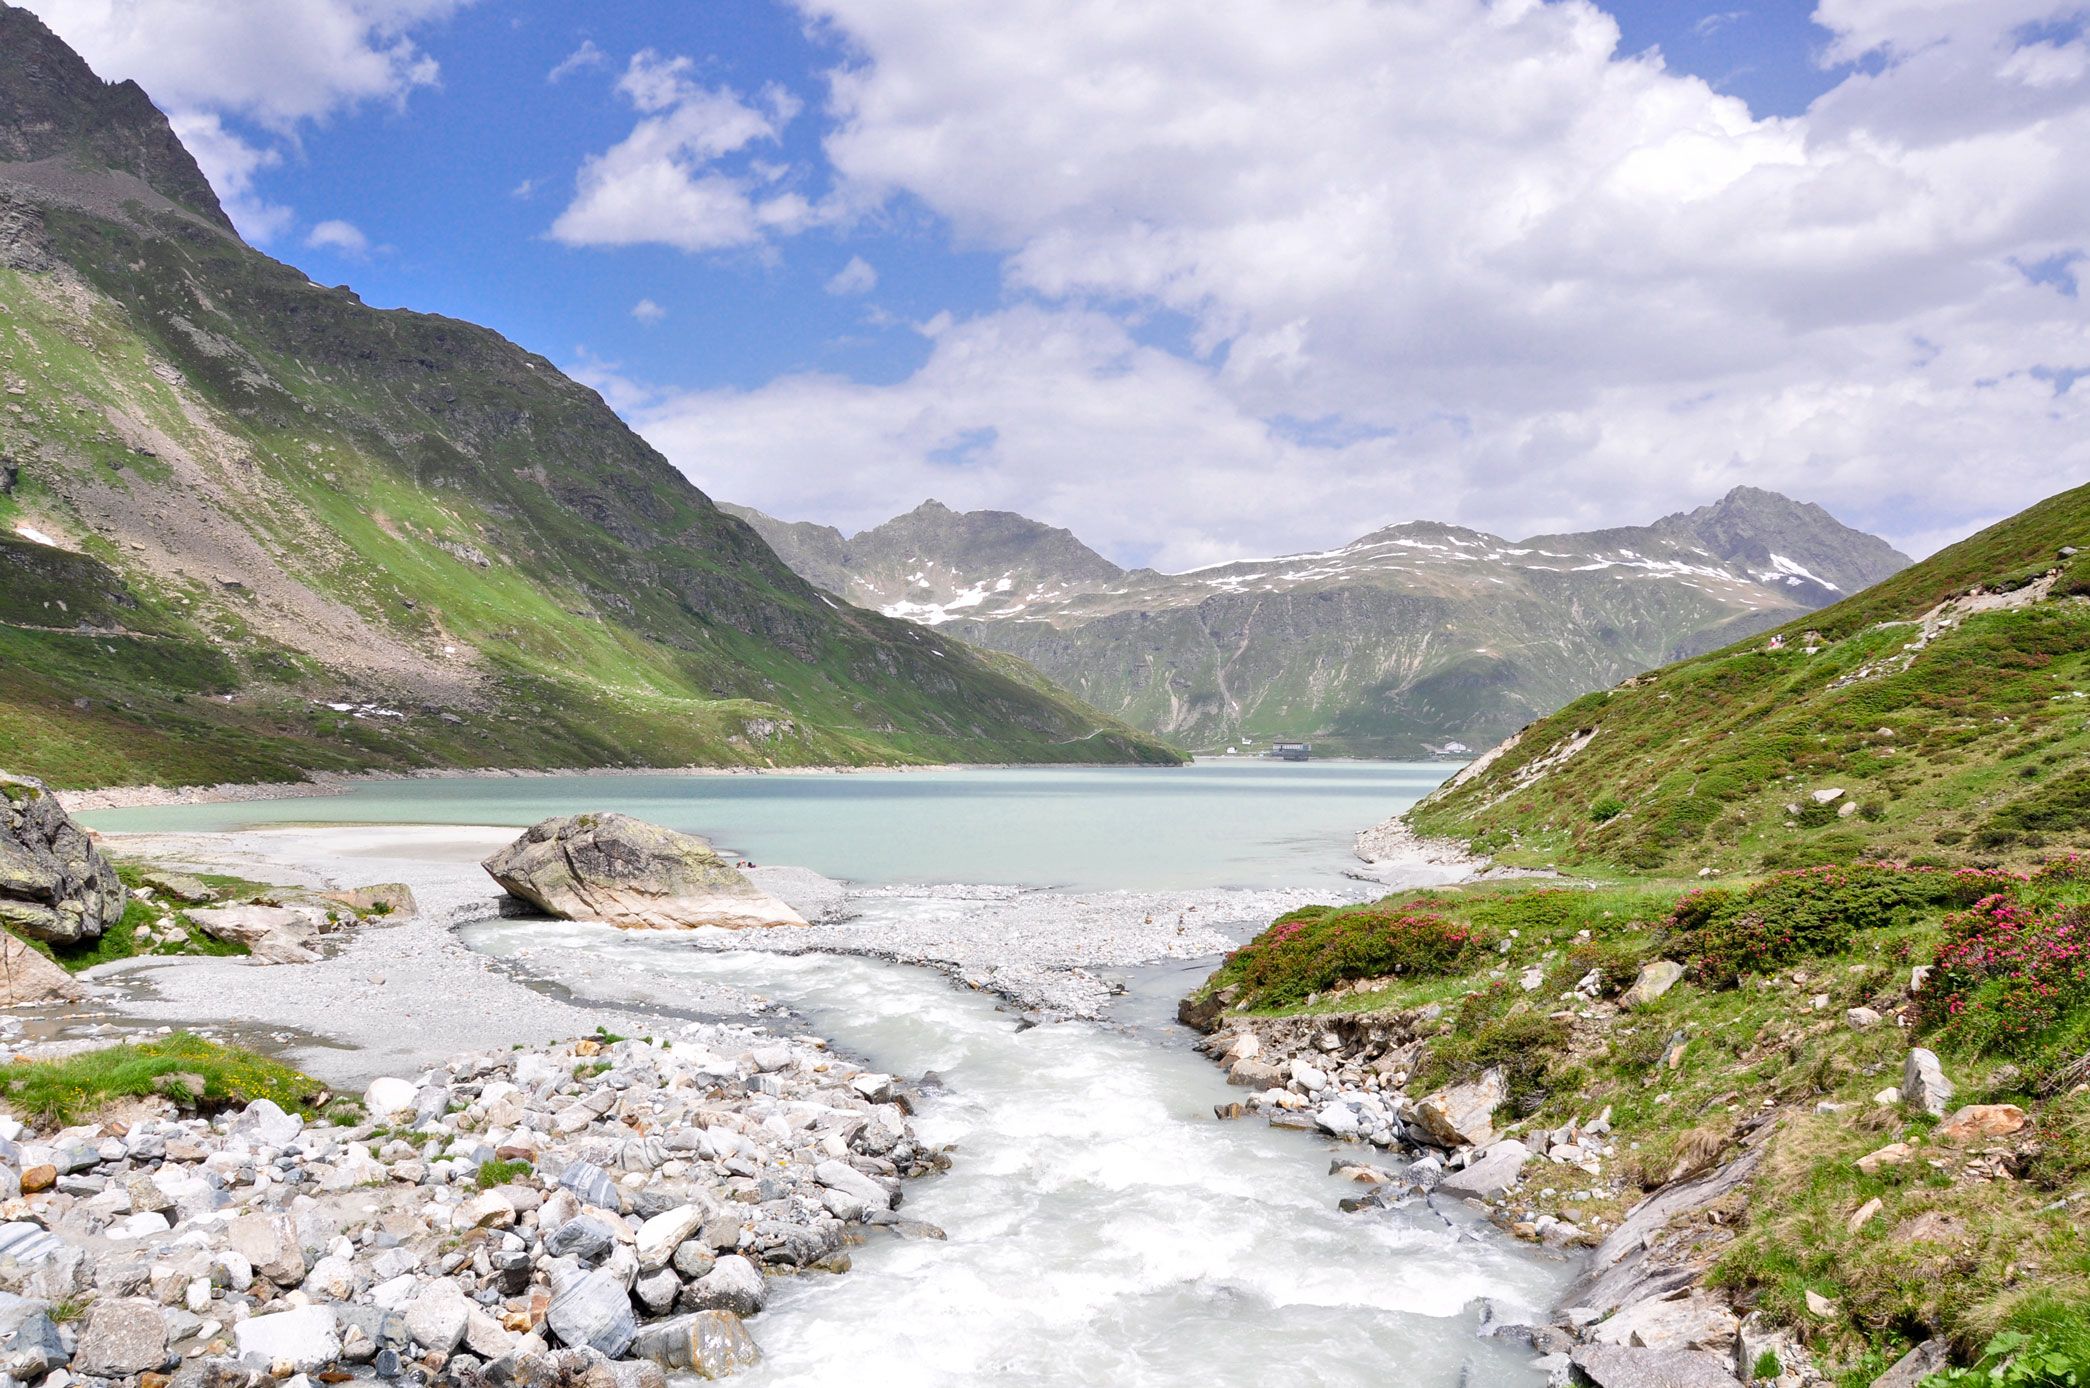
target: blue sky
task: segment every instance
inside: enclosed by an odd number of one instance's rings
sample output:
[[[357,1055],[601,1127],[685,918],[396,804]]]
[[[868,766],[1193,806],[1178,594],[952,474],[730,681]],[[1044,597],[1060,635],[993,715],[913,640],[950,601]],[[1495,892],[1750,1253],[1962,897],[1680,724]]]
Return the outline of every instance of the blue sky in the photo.
[[[477,6],[420,33],[417,43],[441,63],[441,86],[414,92],[403,110],[365,110],[302,133],[303,154],[267,178],[268,195],[313,217],[349,219],[383,249],[361,256],[284,240],[270,248],[324,281],[351,283],[370,303],[442,312],[490,325],[567,365],[587,352],[654,382],[755,387],[783,372],[823,370],[877,383],[898,380],[920,365],[928,347],[905,323],[985,310],[1002,300],[998,255],[956,243],[948,224],[917,202],[870,223],[808,238],[777,258],[753,254],[694,256],[659,245],[603,253],[560,246],[546,235],[582,159],[622,137],[632,120],[612,85],[629,56],[647,48],[698,58],[706,80],[750,93],[780,83],[816,111],[826,92],[820,74],[842,59],[841,45],[809,35],[799,15],[769,0],[634,0],[591,8],[581,23],[569,4]],[[1810,21],[1811,4],[1777,0],[1740,11],[1734,4],[1639,0],[1604,7],[1619,21],[1625,53],[1659,47],[1670,66],[1702,77],[1764,114],[1796,114],[1837,79],[1816,61],[1828,35]],[[824,287],[856,255],[877,269],[875,308]],[[817,160],[820,126],[803,118],[787,127],[780,157]],[[546,75],[588,43],[604,57],[551,83]],[[668,317],[642,324],[629,311],[644,298],[664,307]]]
[[[1282,547],[1315,548],[1419,515],[1516,533],[1651,519],[1746,482],[1782,487],[1920,552],[2090,473],[2076,383],[2090,360],[2073,268],[2090,240],[2079,154],[2090,129],[2081,4],[2063,0],[1245,0],[1221,13],[1189,0],[1019,0],[957,12],[926,0],[639,0],[585,7],[534,0],[31,0],[107,77],[136,76],[175,118],[252,239],[326,283],[350,283],[368,300],[489,324],[588,380],[713,495],[857,529],[935,494],[955,506],[1004,506],[1067,525],[1122,561],[1185,565]]]

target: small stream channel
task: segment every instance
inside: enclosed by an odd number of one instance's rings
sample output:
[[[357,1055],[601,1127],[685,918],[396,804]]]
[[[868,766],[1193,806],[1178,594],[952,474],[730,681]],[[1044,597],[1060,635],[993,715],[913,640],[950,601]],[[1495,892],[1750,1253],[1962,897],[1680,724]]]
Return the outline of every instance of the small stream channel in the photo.
[[[634,993],[656,996],[679,979],[736,985],[802,1011],[818,1032],[894,1074],[942,1078],[916,1125],[926,1140],[953,1147],[952,1171],[911,1185],[905,1210],[948,1231],[948,1242],[876,1239],[854,1252],[854,1271],[784,1284],[755,1328],[768,1356],[751,1385],[1262,1385],[1412,1385],[1417,1388],[1538,1384],[1528,1350],[1475,1338],[1480,1298],[1510,1315],[1544,1309],[1571,1272],[1568,1265],[1426,1208],[1344,1216],[1335,1202],[1358,1188],[1326,1175],[1330,1155],[1370,1151],[1211,1115],[1213,1104],[1237,1097],[1171,1018],[1175,999],[1201,976],[1202,965],[1136,970],[1113,1021],[1019,1028],[1013,1015],[932,971],[859,958],[696,951],[670,937],[548,922],[509,922],[466,927],[467,942],[494,955],[561,946],[584,950],[605,985],[627,971]]]

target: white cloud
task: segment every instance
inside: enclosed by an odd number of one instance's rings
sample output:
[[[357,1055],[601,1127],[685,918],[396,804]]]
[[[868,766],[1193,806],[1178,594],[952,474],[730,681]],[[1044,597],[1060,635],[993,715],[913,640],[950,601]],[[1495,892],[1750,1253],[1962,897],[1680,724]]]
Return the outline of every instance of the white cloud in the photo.
[[[922,494],[1039,506],[1047,518],[1120,546],[1151,529],[1173,563],[1218,550],[1330,542],[1403,515],[1439,515],[1512,531],[1651,515],[1747,481],[1787,487],[1914,543],[2090,476],[2090,385],[2059,393],[2034,368],[2090,364],[2084,305],[2017,270],[2090,245],[2090,98],[2065,31],[2021,43],[2022,26],[2074,12],[2073,0],[1821,0],[1839,58],[1873,57],[1803,117],[1767,119],[1651,55],[1621,56],[1617,24],[1590,0],[1241,0],[1218,9],[1191,1],[1023,0],[956,10],[924,0],[797,0],[846,57],[831,79],[833,203],[868,211],[906,197],[945,217],[961,244],[999,251],[1016,308],[947,329],[918,374],[890,387],[799,375],[754,392],[685,394],[640,415],[650,434],[715,492],[851,524]],[[929,484],[952,434],[921,419],[972,431],[963,484]],[[1125,345],[1159,311],[1190,355]],[[877,458],[876,486],[832,468],[840,455]],[[1054,483],[1106,458],[1108,486]],[[1152,389],[1152,416],[1117,408],[1143,388]],[[1103,351],[1102,324],[1127,336]]]
[[[547,73],[547,82],[556,83],[578,72],[603,67],[608,61],[607,55],[591,39],[585,41]]]
[[[353,224],[342,219],[329,219],[315,225],[304,240],[308,248],[332,250],[353,259],[363,259],[369,254],[371,244],[366,234]]]
[[[860,256],[853,256],[840,270],[826,282],[825,288],[829,294],[845,296],[867,293],[875,287],[878,281],[877,270]]]
[[[614,246],[656,243],[694,252],[748,246],[763,242],[771,232],[795,230],[810,221],[813,211],[800,194],[770,190],[772,180],[751,169],[726,168],[720,162],[753,146],[774,142],[799,108],[787,93],[763,93],[759,109],[728,88],[706,88],[691,80],[692,60],[645,50],[634,56],[616,85],[642,115],[629,136],[602,154],[586,158],[578,174],[576,197],[552,224],[551,236],[571,246]]]
[[[374,101],[401,103],[412,90],[436,83],[439,65],[415,44],[410,31],[450,16],[470,0],[120,0],[24,0],[106,80],[135,79],[170,117],[243,234],[262,243],[282,234],[294,219],[291,210],[268,202],[253,188],[256,174],[282,161],[276,143],[237,134],[224,123],[227,115],[250,120],[279,140],[294,141],[299,127]]]
[[[113,0],[29,0],[32,8],[106,79],[136,78],[166,110],[234,112],[286,132],[303,120],[321,119],[365,101],[393,101],[438,79],[438,65],[414,43],[409,31],[460,10],[468,0]]]
[[[667,310],[650,298],[641,298],[631,310],[631,316],[640,322],[649,325],[660,322],[668,316]]]
[[[290,208],[269,201],[254,187],[258,173],[281,164],[281,151],[252,145],[227,129],[215,113],[191,113],[170,116],[170,126],[188,149],[218,195],[222,206],[242,235],[255,244],[266,245],[289,230],[296,217]]]

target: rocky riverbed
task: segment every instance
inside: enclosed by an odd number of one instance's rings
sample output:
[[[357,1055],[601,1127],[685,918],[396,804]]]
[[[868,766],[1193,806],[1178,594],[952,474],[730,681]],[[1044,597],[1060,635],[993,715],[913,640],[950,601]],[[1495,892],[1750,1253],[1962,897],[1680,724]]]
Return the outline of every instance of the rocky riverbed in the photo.
[[[144,1384],[261,1384],[347,1365],[390,1378],[467,1383],[658,1385],[667,1371],[721,1378],[760,1357],[744,1320],[762,1311],[771,1279],[846,1272],[851,1245],[869,1237],[943,1237],[897,1213],[905,1181],[944,1161],[916,1141],[904,1088],[830,1053],[821,1042],[740,1025],[690,1024],[663,1035],[472,1053],[406,1077],[379,1077],[366,1088],[357,1121],[305,1122],[265,1099],[213,1121],[182,1117],[163,1099],[53,1133],[14,1132],[0,1147],[0,1216],[0,1369],[17,1381],[128,1380]]]

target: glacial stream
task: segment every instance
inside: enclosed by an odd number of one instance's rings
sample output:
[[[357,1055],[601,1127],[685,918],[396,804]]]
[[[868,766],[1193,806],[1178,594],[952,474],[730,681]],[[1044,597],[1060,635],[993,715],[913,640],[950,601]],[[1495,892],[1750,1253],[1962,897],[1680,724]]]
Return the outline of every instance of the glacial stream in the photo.
[[[1212,1116],[1213,1105],[1238,1096],[1172,1021],[1173,1002],[1203,971],[1179,966],[1138,971],[1113,1021],[1018,1028],[1016,1016],[933,971],[856,958],[693,951],[673,938],[546,922],[499,922],[467,930],[473,946],[499,955],[542,946],[583,948],[605,986],[622,973],[642,995],[684,979],[746,988],[802,1012],[817,1032],[896,1075],[941,1077],[916,1125],[926,1142],[952,1145],[953,1169],[909,1186],[904,1212],[947,1230],[948,1241],[902,1241],[878,1234],[853,1252],[853,1272],[784,1282],[754,1327],[766,1356],[753,1385],[1052,1385],[1056,1388],[1307,1384],[1476,1388],[1536,1384],[1528,1348],[1475,1338],[1480,1298],[1508,1316],[1545,1309],[1570,1269],[1469,1221],[1418,1207],[1345,1216],[1335,1202],[1361,1188],[1325,1174],[1332,1154],[1368,1157],[1371,1150]]]

